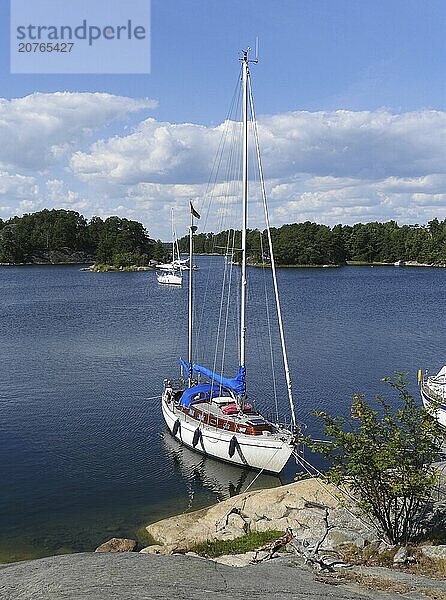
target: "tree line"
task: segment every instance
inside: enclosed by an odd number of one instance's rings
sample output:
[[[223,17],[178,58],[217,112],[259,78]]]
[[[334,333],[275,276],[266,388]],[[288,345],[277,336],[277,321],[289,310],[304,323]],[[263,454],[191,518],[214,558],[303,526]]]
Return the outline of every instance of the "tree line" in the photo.
[[[333,227],[310,222],[287,224],[271,230],[276,261],[280,265],[340,265],[350,261],[370,263],[393,263],[399,260],[431,264],[446,264],[446,220],[440,221],[436,218],[423,225],[399,225],[394,221],[349,225],[337,225]],[[58,209],[46,210],[17,217],[4,221],[0,219],[0,263],[28,263],[37,262],[36,257],[63,249],[72,252],[77,252],[95,262],[123,266],[148,264],[150,260],[165,261],[168,252],[164,243],[150,238],[143,225],[139,222],[113,216],[104,220],[96,216],[88,220],[76,211]],[[194,244],[196,254],[226,254],[228,248],[241,249],[241,231],[227,230],[219,233],[200,233],[195,235]],[[250,262],[257,263],[269,260],[268,243],[266,231],[248,230],[247,235],[247,255]],[[188,236],[179,239],[180,252],[188,253]],[[234,250],[234,260],[238,260],[240,251]]]
[[[446,219],[440,222],[436,217],[425,225],[399,225],[394,221],[382,222],[359,223],[352,226],[339,224],[333,227],[310,222],[287,224],[271,230],[276,262],[280,265],[342,265],[348,261],[370,263],[393,263],[400,260],[431,264],[446,264]],[[211,254],[228,254],[228,248],[241,248],[241,232],[232,230],[227,230],[217,234],[209,233],[197,233],[194,238],[194,246],[196,253]],[[254,263],[268,261],[268,243],[266,231],[250,230],[247,233],[247,258]],[[181,252],[188,252],[188,237],[184,236],[179,242]],[[235,249],[235,261],[238,254]]]
[[[104,220],[96,216],[88,220],[76,211],[58,209],[47,210],[12,218],[6,221],[0,220],[0,263],[36,263],[40,257],[63,250],[97,262],[122,266],[147,264],[151,260],[164,260],[166,253],[165,247],[162,242],[151,239],[143,225],[139,222],[113,216]]]

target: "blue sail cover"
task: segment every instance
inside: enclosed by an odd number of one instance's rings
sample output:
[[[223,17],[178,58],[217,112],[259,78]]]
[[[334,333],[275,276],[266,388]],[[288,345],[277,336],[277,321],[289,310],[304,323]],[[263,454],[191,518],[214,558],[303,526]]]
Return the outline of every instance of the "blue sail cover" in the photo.
[[[197,373],[201,373],[220,385],[235,392],[237,395],[242,396],[245,394],[245,368],[240,365],[237,376],[233,378],[228,378],[218,374],[207,368],[197,364],[193,364],[192,369]]]
[[[236,377],[232,378],[224,377],[203,366],[194,363],[191,368],[194,372],[202,374],[209,378],[213,383],[215,382],[225,388],[234,391],[237,395],[242,396],[244,395],[246,390],[245,379],[245,367],[240,366]],[[189,378],[191,376],[190,371],[190,365],[180,358],[180,363],[185,369]]]
[[[182,395],[180,399],[179,404],[187,409],[191,405],[197,395],[204,397],[214,397],[220,395],[221,391],[221,387],[218,385],[213,385],[209,383],[204,383],[192,387],[185,390]]]

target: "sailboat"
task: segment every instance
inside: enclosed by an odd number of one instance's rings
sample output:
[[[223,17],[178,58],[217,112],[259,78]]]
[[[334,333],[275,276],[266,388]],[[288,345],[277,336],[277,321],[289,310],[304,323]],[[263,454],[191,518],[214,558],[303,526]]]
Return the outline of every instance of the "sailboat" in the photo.
[[[172,263],[158,264],[156,268],[163,272],[157,274],[157,279],[158,283],[171,285],[182,286],[182,281],[181,264],[180,256],[174,221],[173,207],[171,213],[172,241]]]
[[[180,358],[181,374],[179,379],[165,379],[161,402],[163,417],[171,434],[186,446],[200,453],[237,465],[276,474],[281,472],[295,449],[299,434],[299,429],[295,415],[278,289],[265,190],[262,184],[263,204],[268,238],[270,263],[275,295],[284,371],[291,416],[290,425],[270,421],[254,408],[254,403],[248,402],[248,387],[246,361],[246,321],[247,305],[247,223],[248,197],[248,110],[255,127],[255,118],[250,79],[248,51],[243,52],[242,65],[242,144],[243,148],[242,169],[242,212],[240,276],[239,282],[240,302],[239,334],[240,338],[238,371],[235,377],[230,377],[192,361],[194,302],[193,269],[189,273],[188,350],[188,361]],[[193,240],[196,229],[193,219],[201,217],[190,203],[191,220],[189,230],[189,264],[193,264]],[[259,172],[262,176],[260,155],[257,151]]]
[[[423,377],[422,370],[418,370],[418,381],[420,385],[420,392],[422,401],[425,408],[435,416],[440,425],[446,427],[446,366],[445,364],[436,375]]]

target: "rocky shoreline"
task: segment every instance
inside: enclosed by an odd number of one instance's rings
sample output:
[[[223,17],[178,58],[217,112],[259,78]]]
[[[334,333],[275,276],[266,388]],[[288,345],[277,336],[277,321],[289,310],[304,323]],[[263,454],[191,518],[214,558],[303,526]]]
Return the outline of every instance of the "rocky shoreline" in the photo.
[[[98,600],[116,600],[131,596],[151,600],[165,600],[175,598],[193,600],[207,600],[210,594],[218,600],[255,598],[259,600],[325,600],[329,597],[340,600],[390,600],[396,597],[411,600],[446,600],[446,581],[412,572],[400,550],[392,549],[395,559],[393,569],[372,566],[349,564],[338,558],[337,549],[346,544],[360,549],[374,544],[388,549],[371,526],[340,500],[338,489],[318,479],[309,479],[279,487],[246,492],[206,508],[164,519],[147,526],[147,532],[158,541],[137,553],[133,540],[111,540],[93,552],[51,557],[0,566],[0,598],[7,600]],[[291,543],[289,536],[284,536],[286,553],[276,553],[277,544],[239,555],[228,555],[208,560],[190,551],[195,545],[206,540],[228,540],[240,537],[248,531],[265,531],[273,529],[294,533]],[[446,545],[425,545],[425,551],[432,561],[446,560]],[[437,499],[430,514],[443,520],[445,505]]]
[[[240,569],[189,556],[177,555],[171,557],[133,553],[104,554],[98,553],[82,553],[70,555],[57,556],[7,565],[0,565],[0,597],[4,600],[118,600],[133,598],[140,600],[207,600],[211,597],[215,600],[245,600],[249,598],[257,600],[349,600],[393,600],[397,597],[406,600],[444,600],[446,596],[446,582],[400,572],[389,574],[389,570],[375,569],[363,569],[347,577],[329,576],[317,573],[293,559],[285,557]]]
[[[246,492],[207,508],[171,517],[148,525],[146,530],[155,543],[143,548],[139,553],[164,555],[185,554],[197,556],[195,549],[205,542],[234,540],[253,532],[288,532],[280,544],[276,542],[277,547],[322,570],[334,571],[334,566],[345,567],[345,548],[351,554],[372,554],[376,557],[375,564],[380,564],[380,554],[394,565],[409,565],[424,560],[441,563],[446,569],[446,545],[441,541],[446,540],[444,480],[428,507],[419,528],[420,535],[424,540],[435,540],[435,544],[426,541],[419,547],[391,547],[339,489],[317,478],[312,478],[275,488]],[[242,567],[278,556],[273,543],[255,551],[238,554],[227,554],[211,559],[229,566]],[[439,467],[441,473],[444,467],[443,463]]]
[[[128,267],[122,267],[111,265],[95,265],[95,259],[93,255],[81,251],[75,252],[68,249],[62,249],[60,250],[35,253],[29,262],[21,263],[14,263],[0,262],[0,266],[31,266],[83,264],[88,266],[81,270],[99,272],[118,271],[137,271],[156,270],[156,261],[149,261],[149,264],[144,266],[132,265]],[[346,266],[373,266],[394,267],[395,263],[382,263],[347,261],[347,264],[285,264],[275,265],[279,268],[296,268],[300,269],[313,268],[340,268]],[[421,267],[442,268],[446,268],[446,263],[422,263],[415,261],[403,261],[400,266],[409,267]],[[248,263],[248,266],[258,268],[270,267],[270,264],[258,263]],[[196,256],[221,256],[217,254],[196,254]]]
[[[177,552],[186,552],[196,544],[211,540],[231,540],[241,536],[248,532],[263,532],[273,530],[285,532],[290,527],[295,533],[297,538],[310,545],[316,542],[324,532],[326,511],[330,516],[330,530],[325,540],[324,547],[329,550],[343,543],[352,543],[362,547],[367,543],[377,540],[376,534],[371,527],[360,520],[358,516],[341,505],[339,498],[339,492],[336,488],[317,479],[309,479],[274,488],[246,492],[223,501],[210,507],[164,519],[145,527],[148,533],[157,543],[145,548],[140,552],[149,553],[171,554]]]

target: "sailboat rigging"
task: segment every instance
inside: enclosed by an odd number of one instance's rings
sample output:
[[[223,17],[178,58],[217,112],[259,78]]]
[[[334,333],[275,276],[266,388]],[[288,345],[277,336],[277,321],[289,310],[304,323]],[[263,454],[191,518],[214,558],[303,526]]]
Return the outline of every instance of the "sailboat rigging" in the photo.
[[[248,50],[242,53],[242,209],[240,263],[240,309],[239,331],[240,339],[238,369],[235,377],[229,377],[210,369],[193,361],[194,302],[193,269],[189,272],[188,345],[188,361],[181,359],[182,377],[178,380],[165,379],[161,402],[163,417],[172,435],[187,446],[202,453],[234,464],[280,474],[297,444],[299,429],[295,414],[284,332],[266,199],[265,187],[261,182],[262,195],[277,312],[284,371],[291,415],[291,426],[270,421],[254,409],[253,403],[248,402],[246,375],[247,265],[248,169],[248,111],[251,115],[254,142],[257,158],[257,166],[261,181],[263,177],[250,79]],[[189,251],[189,265],[193,264],[193,242],[196,229],[193,219],[200,217],[190,203]]]

